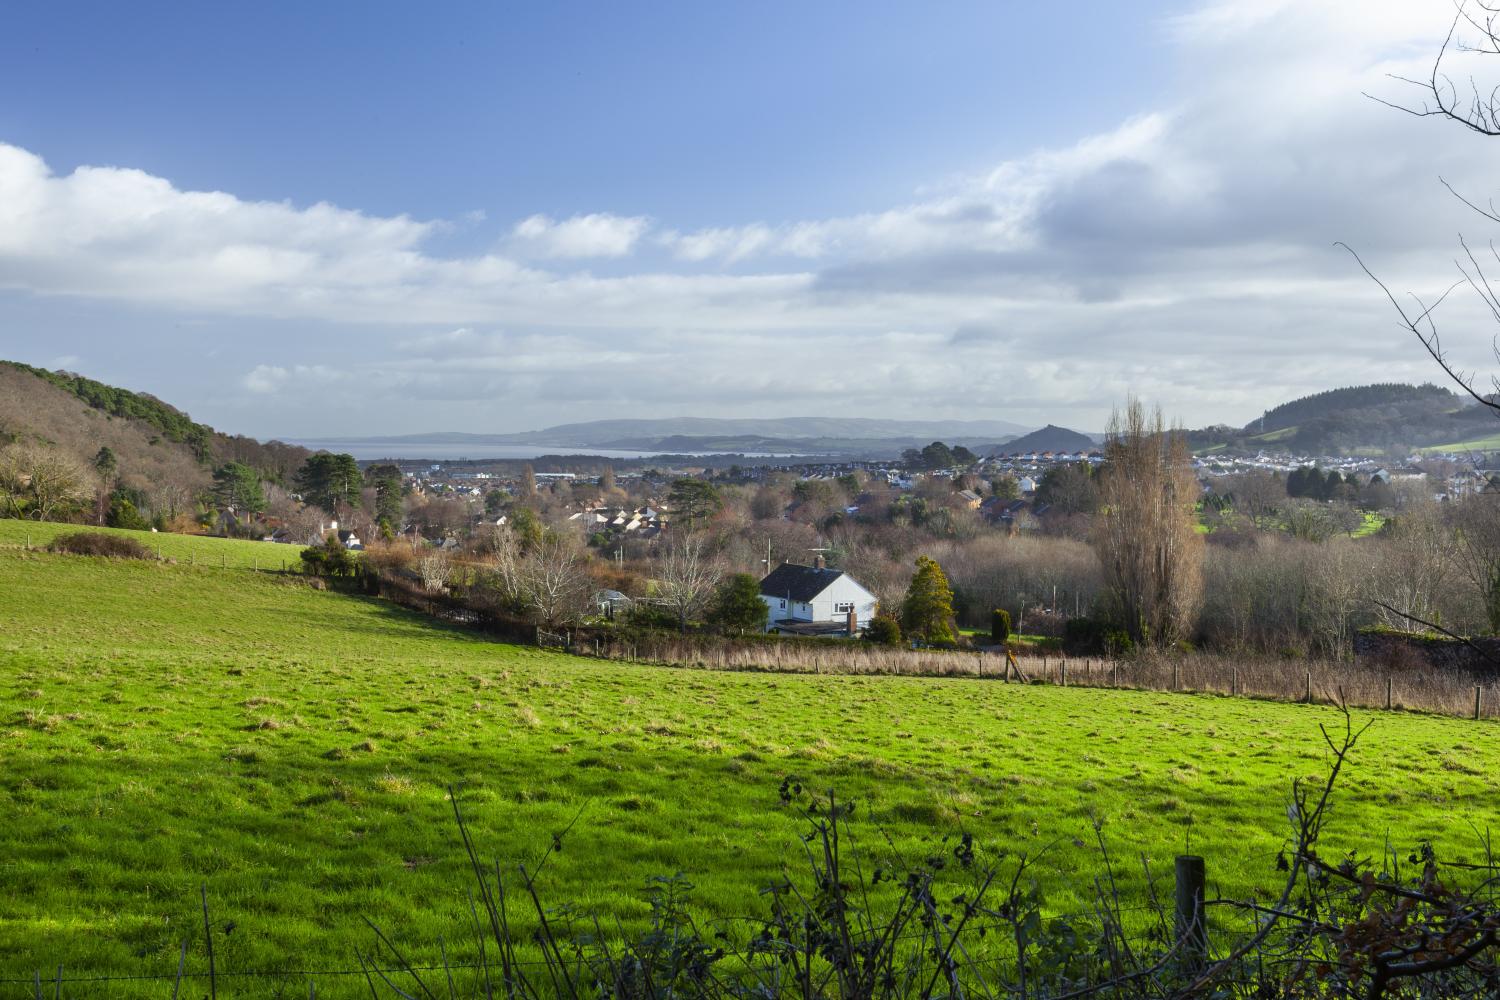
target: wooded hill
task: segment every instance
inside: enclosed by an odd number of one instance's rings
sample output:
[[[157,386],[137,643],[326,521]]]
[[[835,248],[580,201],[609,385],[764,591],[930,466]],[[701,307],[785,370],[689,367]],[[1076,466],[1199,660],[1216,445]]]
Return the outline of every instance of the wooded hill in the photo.
[[[115,387],[69,372],[53,372],[16,362],[0,361],[0,445],[32,444],[56,447],[89,468],[102,447],[110,448],[118,462],[120,484],[150,495],[172,493],[175,499],[163,505],[177,510],[209,486],[213,466],[236,461],[257,470],[265,480],[286,484],[310,452],[305,448],[274,441],[265,444],[249,437],[223,434],[151,395]]]
[[[1191,444],[1196,450],[1283,450],[1312,454],[1335,454],[1366,450],[1394,451],[1451,446],[1458,450],[1486,448],[1483,439],[1500,434],[1500,423],[1491,411],[1439,385],[1386,383],[1327,390],[1276,406],[1243,428],[1215,426],[1189,433]]]

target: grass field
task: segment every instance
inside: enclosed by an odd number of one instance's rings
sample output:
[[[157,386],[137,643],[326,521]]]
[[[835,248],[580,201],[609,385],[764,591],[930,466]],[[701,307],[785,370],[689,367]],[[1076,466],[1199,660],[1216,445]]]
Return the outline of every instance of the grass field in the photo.
[[[1484,451],[1491,451],[1500,450],[1500,434],[1495,434],[1459,442],[1424,447],[1419,450],[1425,453],[1434,453]]]
[[[0,518],[0,549],[27,546],[42,548],[58,536],[80,531],[88,531],[133,538],[164,559],[188,564],[241,569],[280,569],[282,565],[299,566],[302,547],[247,540],[51,523]]]
[[[723,918],[755,916],[764,904],[754,893],[794,857],[803,823],[780,804],[776,788],[785,774],[860,800],[856,830],[873,850],[885,831],[900,850],[931,854],[942,837],[968,829],[985,857],[1051,849],[1036,872],[1057,911],[1082,909],[1101,860],[1091,844],[1096,817],[1123,873],[1128,900],[1143,902],[1142,853],[1161,871],[1185,845],[1208,857],[1212,893],[1241,896],[1274,883],[1290,779],[1324,771],[1318,725],[1338,718],[1332,709],[1213,697],[998,684],[994,681],[719,673],[606,663],[484,641],[370,599],[313,590],[295,576],[222,572],[216,567],[91,559],[0,548],[0,980],[29,979],[34,969],[117,975],[172,973],[180,941],[194,941],[189,970],[203,968],[199,885],[211,895],[219,970],[347,968],[353,945],[371,940],[359,917],[366,914],[420,961],[435,958],[440,935],[458,961],[470,959],[465,868],[444,787],[458,781],[480,850],[507,863],[539,857],[553,832],[580,818],[543,880],[551,896],[629,923],[644,918],[648,876],[687,873],[704,913]],[[1338,798],[1329,839],[1373,853],[1425,837],[1456,858],[1478,859],[1477,830],[1496,823],[1500,726],[1392,713],[1370,730]],[[318,983],[319,996],[351,995],[359,980]],[[130,986],[129,995],[170,995],[171,981]]]

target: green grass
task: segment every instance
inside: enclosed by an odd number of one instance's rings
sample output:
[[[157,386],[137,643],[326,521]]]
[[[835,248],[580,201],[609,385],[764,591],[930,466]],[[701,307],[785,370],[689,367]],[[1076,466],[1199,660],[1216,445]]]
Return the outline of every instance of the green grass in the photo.
[[[1275,883],[1289,781],[1324,771],[1318,724],[1337,721],[1333,709],[1200,696],[1011,685],[981,680],[729,674],[598,662],[484,641],[371,599],[313,590],[295,577],[156,563],[100,560],[0,548],[0,980],[66,967],[71,974],[171,974],[182,940],[194,942],[188,968],[203,969],[199,885],[211,894],[220,970],[348,967],[353,946],[371,941],[358,917],[368,914],[419,961],[435,959],[440,935],[460,962],[473,957],[464,892],[468,882],[444,786],[458,781],[480,850],[507,865],[538,858],[553,832],[583,813],[543,880],[550,896],[628,923],[643,919],[648,876],[686,872],[707,915],[754,917],[765,904],[754,892],[797,855],[803,823],[779,803],[776,786],[788,773],[861,802],[855,832],[874,850],[887,832],[898,848],[922,857],[959,830],[972,831],[984,857],[1049,849],[1037,871],[1054,910],[1081,910],[1101,861],[1091,844],[1094,817],[1115,854],[1129,905],[1145,901],[1138,857],[1164,872],[1184,846],[1208,857],[1213,892],[1241,896]],[[1330,841],[1374,852],[1429,836],[1452,857],[1478,860],[1474,832],[1496,822],[1500,726],[1392,713],[1380,718],[1353,762],[1333,813]],[[350,995],[358,980],[319,981],[320,996]],[[168,995],[170,983],[135,990],[130,995]]]
[[[0,549],[18,546],[24,548],[28,542],[35,548],[43,548],[56,537],[80,531],[96,532],[133,538],[164,559],[183,563],[242,569],[280,569],[282,565],[299,566],[302,546],[277,544],[259,541],[98,527],[0,518]]]
[[[1363,521],[1360,527],[1355,530],[1352,537],[1359,538],[1376,534],[1383,528],[1386,520],[1384,516],[1377,513],[1367,511],[1362,513]]]
[[[1464,441],[1423,447],[1418,450],[1424,453],[1479,451],[1487,451],[1500,450],[1500,433]]]

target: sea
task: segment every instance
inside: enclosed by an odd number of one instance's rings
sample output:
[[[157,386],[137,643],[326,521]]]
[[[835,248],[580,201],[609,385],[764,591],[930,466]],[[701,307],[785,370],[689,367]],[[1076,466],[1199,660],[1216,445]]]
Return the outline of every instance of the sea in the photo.
[[[491,445],[468,442],[415,442],[407,440],[353,439],[300,439],[289,442],[311,449],[350,454],[357,460],[364,461],[381,459],[484,460],[520,460],[533,459],[546,455],[595,455],[608,458],[633,459],[650,457],[653,453],[646,452],[539,445]]]
[[[662,453],[555,445],[490,445],[471,442],[415,442],[410,440],[354,439],[296,439],[288,442],[312,449],[349,454],[359,461],[369,461],[382,459],[451,461],[462,460],[526,460],[548,455],[558,456],[583,455],[625,460],[649,458]],[[790,456],[759,453],[745,453],[746,458],[777,458]],[[689,452],[673,454],[701,455],[718,454],[723,452]]]

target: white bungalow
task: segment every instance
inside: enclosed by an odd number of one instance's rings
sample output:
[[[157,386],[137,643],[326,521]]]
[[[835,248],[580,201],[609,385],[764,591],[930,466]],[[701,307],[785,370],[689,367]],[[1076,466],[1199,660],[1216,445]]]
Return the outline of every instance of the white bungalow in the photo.
[[[877,602],[874,595],[843,571],[827,568],[819,555],[814,566],[783,563],[761,581],[760,595],[767,608],[766,631],[813,636],[851,636],[868,626],[875,614]]]

